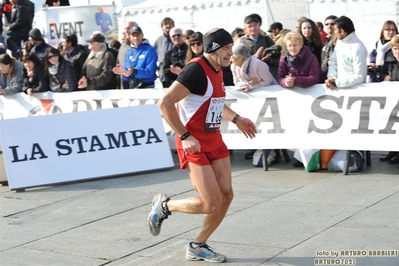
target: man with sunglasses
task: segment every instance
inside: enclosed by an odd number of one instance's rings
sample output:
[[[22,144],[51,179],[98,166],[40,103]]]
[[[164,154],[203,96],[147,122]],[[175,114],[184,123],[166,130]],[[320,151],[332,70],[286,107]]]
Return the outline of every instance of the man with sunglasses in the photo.
[[[334,32],[334,23],[337,18],[335,15],[331,15],[327,17],[326,18],[324,22],[324,30],[327,34],[326,38],[327,40],[327,44],[330,41],[332,36]]]
[[[163,62],[162,67],[163,65],[163,71],[162,71],[164,75],[162,80],[162,84],[164,88],[168,88],[176,79],[178,75],[181,71],[184,65],[186,54],[187,54],[188,46],[184,41],[183,37],[183,33],[182,29],[178,28],[172,28],[170,31],[170,35],[173,45],[174,45],[172,49],[166,53]]]

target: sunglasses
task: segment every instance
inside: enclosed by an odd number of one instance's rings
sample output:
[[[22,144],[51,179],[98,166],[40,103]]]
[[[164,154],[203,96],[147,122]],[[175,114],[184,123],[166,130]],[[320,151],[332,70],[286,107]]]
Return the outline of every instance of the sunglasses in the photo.
[[[193,46],[201,46],[202,44],[202,43],[198,41],[199,42],[191,42],[190,45]]]
[[[48,58],[49,59],[59,56],[55,54],[53,55],[49,55]]]
[[[330,25],[332,26],[336,23],[325,23],[325,26],[329,26]]]
[[[173,38],[178,38],[182,36],[182,34],[176,34],[174,35],[170,36]]]

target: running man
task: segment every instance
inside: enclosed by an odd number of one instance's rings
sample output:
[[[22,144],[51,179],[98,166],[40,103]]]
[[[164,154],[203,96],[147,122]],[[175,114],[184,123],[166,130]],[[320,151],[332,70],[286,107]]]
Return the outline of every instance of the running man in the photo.
[[[147,220],[147,224],[152,235],[157,236],[160,232],[162,222],[173,212],[182,212],[192,214],[205,214],[202,226],[194,241],[188,244],[186,252],[186,260],[204,260],[210,262],[223,262],[227,258],[223,255],[215,252],[205,243],[210,236],[222,222],[233,198],[230,158],[229,152],[223,141],[219,130],[222,118],[226,119],[236,124],[246,137],[253,138],[257,132],[255,124],[247,118],[241,117],[224,104],[226,94],[223,81],[222,67],[229,66],[232,53],[233,40],[230,34],[223,29],[212,29],[204,35],[204,55],[193,59],[188,63],[175,81],[160,100],[158,104],[163,116],[176,133],[176,146],[181,168],[187,168],[193,187],[199,194],[199,198],[190,198],[179,200],[172,200],[164,194],[158,194],[153,198],[151,211]],[[177,102],[177,111],[175,106]]]

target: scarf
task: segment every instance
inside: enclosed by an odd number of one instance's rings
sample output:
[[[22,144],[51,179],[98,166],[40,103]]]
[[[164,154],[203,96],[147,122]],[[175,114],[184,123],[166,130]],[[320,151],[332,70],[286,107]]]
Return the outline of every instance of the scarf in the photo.
[[[290,55],[288,51],[286,51],[286,55],[287,61],[290,66],[290,67],[295,68],[296,68],[296,66],[298,62],[298,58],[299,57]]]
[[[50,74],[52,75],[56,75],[58,71],[59,63],[58,61],[56,64],[49,67],[48,69]]]
[[[377,43],[377,47],[376,51],[377,51],[376,61],[376,65],[383,65],[384,63],[385,53],[389,51],[391,48],[391,46],[390,41],[387,41],[384,45],[381,40],[381,38]]]

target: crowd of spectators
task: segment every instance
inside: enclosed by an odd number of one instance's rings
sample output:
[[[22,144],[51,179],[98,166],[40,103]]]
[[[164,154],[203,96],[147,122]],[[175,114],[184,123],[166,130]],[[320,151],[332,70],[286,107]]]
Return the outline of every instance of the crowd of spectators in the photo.
[[[2,37],[0,47],[0,94],[7,96],[20,92],[24,92],[31,96],[38,92],[66,92],[84,90],[130,89],[154,88],[156,79],[166,88],[174,82],[183,68],[192,58],[203,56],[204,49],[202,33],[176,26],[172,18],[166,17],[161,22],[162,33],[152,45],[137,22],[131,21],[127,22],[121,39],[107,42],[106,37],[100,32],[94,32],[84,44],[78,44],[78,37],[74,34],[64,35],[58,47],[53,47],[46,43],[39,29],[32,27],[31,2],[27,0],[6,0],[1,11],[7,24],[1,25]],[[305,17],[298,18],[296,30],[285,29],[281,22],[275,22],[270,25],[267,32],[261,31],[262,23],[261,15],[251,14],[244,17],[244,28],[236,28],[231,32],[234,44],[230,67],[223,68],[225,86],[237,86],[244,92],[277,83],[284,88],[307,88],[318,83],[324,84],[327,89],[344,88],[366,82],[399,81],[399,38],[397,25],[392,21],[384,22],[374,50],[368,54],[366,48],[355,32],[355,27],[351,19],[345,16],[328,16],[322,24]],[[68,0],[48,0],[45,7],[70,5]],[[399,163],[398,155],[391,153],[385,159]]]

